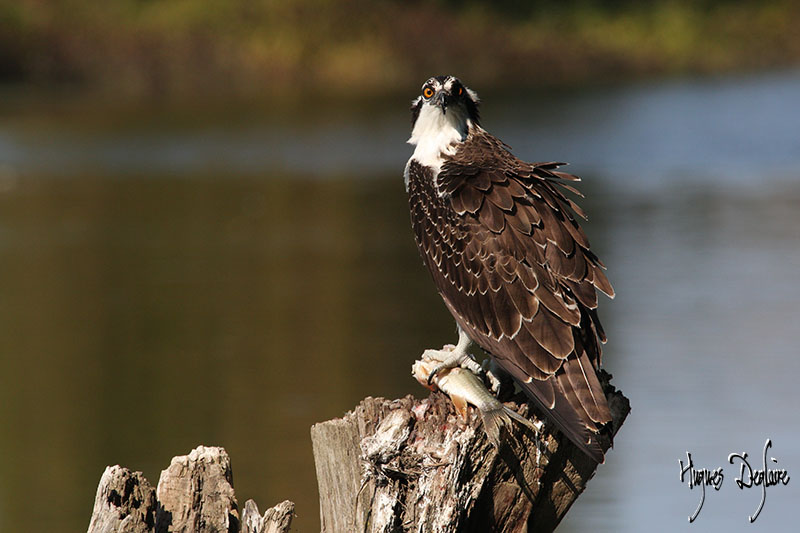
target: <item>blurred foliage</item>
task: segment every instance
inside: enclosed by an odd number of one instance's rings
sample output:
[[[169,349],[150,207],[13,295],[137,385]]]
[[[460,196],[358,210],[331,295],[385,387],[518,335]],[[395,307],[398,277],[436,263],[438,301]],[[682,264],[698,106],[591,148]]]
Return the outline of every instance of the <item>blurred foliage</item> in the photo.
[[[485,88],[515,83],[523,86],[556,85],[661,74],[764,68],[796,63],[800,58],[800,5],[793,1],[717,0],[657,0],[645,3],[628,0],[539,1],[505,0],[494,2],[471,0],[440,0],[433,2],[337,0],[113,0],[98,2],[91,0],[0,0],[0,81],[110,89],[116,94],[227,94],[268,95],[320,89],[336,92],[403,89],[434,73],[453,72]]]

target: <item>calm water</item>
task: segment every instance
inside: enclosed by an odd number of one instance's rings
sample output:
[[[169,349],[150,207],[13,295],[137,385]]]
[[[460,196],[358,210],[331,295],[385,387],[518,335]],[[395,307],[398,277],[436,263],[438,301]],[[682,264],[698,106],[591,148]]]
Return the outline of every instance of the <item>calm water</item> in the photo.
[[[308,430],[312,423],[343,414],[365,396],[425,395],[409,375],[409,365],[423,349],[454,340],[454,328],[414,250],[400,173],[409,154],[407,95],[366,112],[346,109],[304,115],[153,110],[89,112],[91,106],[6,95],[0,114],[0,531],[81,531],[87,526],[96,485],[105,466],[118,463],[144,472],[154,484],[171,457],[201,444],[224,445],[232,456],[238,500],[254,498],[262,509],[288,497],[298,504],[297,532],[319,530],[316,485]],[[756,525],[746,521],[761,499],[759,489],[738,490],[727,454],[747,451],[757,465],[766,438],[774,440],[770,455],[800,480],[800,430],[797,333],[800,313],[800,74],[793,72],[742,78],[674,81],[535,95],[484,95],[484,124],[529,160],[572,160],[571,170],[583,176],[591,242],[608,267],[619,297],[602,302],[601,313],[610,338],[605,365],[634,406],[612,452],[559,531],[745,531],[783,529],[793,523],[799,481],[770,489]],[[721,491],[708,490],[705,505],[694,525],[687,522],[700,494],[680,483],[678,462],[690,451],[698,468],[725,468]]]

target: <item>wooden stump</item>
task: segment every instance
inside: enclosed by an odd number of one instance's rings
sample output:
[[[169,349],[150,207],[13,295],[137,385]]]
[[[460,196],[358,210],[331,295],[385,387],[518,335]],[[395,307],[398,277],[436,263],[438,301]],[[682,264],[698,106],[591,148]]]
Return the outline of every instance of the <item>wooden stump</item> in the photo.
[[[397,400],[367,398],[345,417],[313,425],[311,432],[320,496],[320,513],[323,533],[420,531],[437,533],[552,531],[583,490],[598,465],[547,424],[539,439],[518,427],[498,451],[489,443],[474,410],[466,423],[458,417],[448,397],[441,393],[433,393],[421,401],[410,396]],[[618,430],[630,410],[629,401],[606,381],[607,395],[613,418],[613,433]],[[507,405],[526,415],[527,403],[523,396]]]
[[[119,466],[111,466],[106,468],[102,476],[98,487],[92,517],[88,529],[89,533],[136,533],[153,530],[155,523],[155,518],[158,508],[155,496],[155,492],[141,472],[132,472]]]
[[[237,501],[233,490],[230,458],[223,448],[199,446],[188,455],[173,458],[169,467],[162,472],[157,490],[153,489],[140,472],[133,472],[119,466],[108,467],[101,478],[88,533],[108,533],[199,532],[254,533],[288,533],[294,513],[294,503],[285,501],[260,516],[256,504],[251,500],[247,500],[240,521]]]

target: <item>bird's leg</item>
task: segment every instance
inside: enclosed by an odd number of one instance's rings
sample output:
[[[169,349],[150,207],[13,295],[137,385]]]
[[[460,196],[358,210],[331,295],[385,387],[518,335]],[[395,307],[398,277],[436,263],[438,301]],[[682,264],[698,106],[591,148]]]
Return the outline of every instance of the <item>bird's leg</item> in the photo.
[[[423,360],[428,360],[438,363],[431,372],[427,379],[429,385],[435,376],[443,370],[457,367],[461,367],[471,371],[477,375],[482,374],[482,368],[478,362],[467,352],[472,342],[464,331],[458,326],[459,339],[457,345],[446,345],[441,350],[429,349],[423,352]]]

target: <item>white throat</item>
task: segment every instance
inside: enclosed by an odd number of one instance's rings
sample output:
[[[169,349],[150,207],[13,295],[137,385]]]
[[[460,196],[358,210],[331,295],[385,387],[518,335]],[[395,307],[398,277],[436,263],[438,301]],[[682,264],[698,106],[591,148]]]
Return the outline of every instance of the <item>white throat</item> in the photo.
[[[463,142],[467,137],[472,121],[467,117],[465,109],[455,106],[443,113],[438,106],[423,103],[408,143],[417,146],[411,158],[424,166],[433,167],[434,177],[439,171],[443,162],[443,155],[454,155],[458,143]]]

